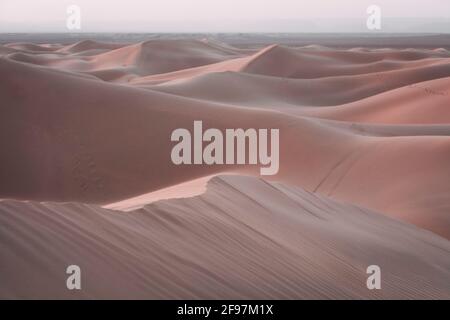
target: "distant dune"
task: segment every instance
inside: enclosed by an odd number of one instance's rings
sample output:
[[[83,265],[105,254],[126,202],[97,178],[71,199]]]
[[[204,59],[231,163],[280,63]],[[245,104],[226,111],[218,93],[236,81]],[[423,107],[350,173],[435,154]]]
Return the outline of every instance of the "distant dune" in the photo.
[[[0,148],[3,154],[0,169],[0,245],[0,297],[8,298],[338,298],[450,298],[450,52],[437,42],[430,48],[365,48],[357,45],[348,49],[320,45],[292,46],[269,44],[236,47],[211,38],[178,40],[156,39],[135,43],[110,43],[88,40],[67,44],[8,43],[0,46]],[[260,178],[258,165],[175,166],[170,159],[172,130],[191,127],[194,120],[202,120],[205,128],[278,128],[280,132],[280,169],[277,175]],[[64,264],[80,264],[90,282],[81,293],[73,294],[65,289]],[[381,291],[369,291],[365,286],[365,268],[371,264],[383,265],[385,286]]]

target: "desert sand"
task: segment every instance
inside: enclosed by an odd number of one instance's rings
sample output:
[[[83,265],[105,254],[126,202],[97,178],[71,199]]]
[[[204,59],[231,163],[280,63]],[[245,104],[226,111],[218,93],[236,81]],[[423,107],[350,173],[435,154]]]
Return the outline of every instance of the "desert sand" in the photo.
[[[272,44],[237,45],[209,38],[179,40],[159,39],[128,43],[85,40],[73,43],[9,43],[0,45],[0,149],[3,155],[0,170],[0,298],[345,298],[377,299],[382,298],[450,298],[450,51],[435,37],[428,38],[426,47],[413,47],[414,37],[405,48],[385,47],[379,42],[365,46],[352,39],[350,47],[327,46],[313,42],[299,46]],[[258,165],[209,165],[176,166],[170,160],[172,130],[191,127],[194,120],[202,120],[206,128],[278,128],[280,132],[280,169],[277,175],[260,177]],[[83,290],[69,292],[65,286],[65,266],[76,263],[83,269]],[[380,265],[383,271],[383,290],[366,289],[366,267],[372,264]]]

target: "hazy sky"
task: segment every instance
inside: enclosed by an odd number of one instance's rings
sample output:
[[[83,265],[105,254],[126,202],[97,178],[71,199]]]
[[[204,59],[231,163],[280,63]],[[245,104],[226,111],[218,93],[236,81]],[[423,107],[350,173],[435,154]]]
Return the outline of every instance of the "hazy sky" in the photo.
[[[65,31],[66,9],[71,4],[78,5],[81,9],[82,31],[163,31],[168,28],[168,31],[190,31],[195,28],[206,29],[197,31],[240,31],[245,32],[248,27],[279,31],[284,28],[296,28],[295,24],[285,24],[275,21],[280,19],[317,21],[315,27],[319,30],[324,27],[334,29],[332,19],[347,19],[364,22],[367,16],[366,9],[369,5],[375,4],[382,8],[382,17],[392,17],[415,18],[419,23],[426,18],[429,24],[430,19],[442,20],[450,18],[450,0],[0,0],[0,32]],[[251,20],[267,21],[267,25],[260,24],[252,25]],[[331,21],[317,23],[318,19],[330,20]]]

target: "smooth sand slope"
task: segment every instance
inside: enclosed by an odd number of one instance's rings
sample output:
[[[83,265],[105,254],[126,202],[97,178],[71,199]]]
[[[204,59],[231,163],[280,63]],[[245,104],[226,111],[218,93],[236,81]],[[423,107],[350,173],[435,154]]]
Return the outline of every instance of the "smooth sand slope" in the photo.
[[[320,119],[341,120],[353,125],[357,121],[364,123],[420,125],[425,133],[428,125],[444,125],[450,118],[447,93],[450,71],[445,68],[448,52],[429,50],[395,50],[347,51],[318,48],[297,49],[271,46],[237,59],[227,46],[221,56],[219,45],[209,46],[202,41],[168,41],[164,46],[159,39],[158,59],[132,59],[133,68],[139,68],[144,60],[149,66],[160,60],[168,65],[175,58],[175,66],[196,70],[201,74],[142,88],[140,81],[120,84],[104,82],[88,72],[74,72],[70,67],[75,60],[88,58],[99,63],[97,72],[103,72],[101,61],[111,63],[117,58],[116,71],[122,70],[121,52],[141,54],[140,49],[155,47],[152,41],[136,45],[125,46],[94,56],[80,57],[65,52],[71,49],[58,48],[58,57],[26,52],[51,66],[54,59],[67,62],[66,67],[48,67],[15,61],[8,53],[0,62],[2,74],[0,89],[4,106],[1,111],[5,123],[1,126],[3,150],[7,150],[0,173],[3,183],[0,187],[0,194],[7,198],[107,203],[146,193],[214,173],[231,171],[258,174],[257,167],[197,166],[174,166],[170,159],[170,133],[178,127],[191,128],[194,120],[203,120],[205,127],[226,128],[279,128],[281,132],[281,169],[275,179],[394,216],[449,237],[450,224],[447,212],[449,208],[450,140],[446,134],[418,136],[415,129],[410,134],[400,125],[389,130],[396,136],[384,136],[351,130],[351,126],[337,126]],[[215,74],[216,64],[204,57],[219,57],[235,71]],[[315,59],[319,78],[309,79],[312,74],[288,73],[290,69],[302,71],[303,64],[312,72]],[[208,65],[193,68],[191,54]],[[377,80],[377,65],[384,74],[391,82]],[[393,60],[399,68],[387,71],[385,64]],[[305,106],[308,101],[329,107]],[[151,67],[142,67],[144,74],[151,74]],[[168,52],[167,59],[160,52],[166,48]],[[90,52],[94,45],[91,41],[86,49]],[[199,50],[206,51],[201,55],[193,54]]]
[[[382,215],[347,204],[342,204],[294,187],[269,183],[256,178],[237,176],[221,176],[209,180],[207,193],[193,198],[160,201],[128,213],[110,211],[93,205],[23,202],[8,200],[0,202],[2,278],[0,298],[228,298],[361,298],[365,299],[392,298],[449,298],[450,272],[450,242],[429,232],[386,218]],[[65,267],[74,263],[81,267],[83,279],[81,292],[70,292],[65,287]],[[381,291],[371,291],[366,288],[366,267],[376,263],[383,269],[383,287]]]
[[[450,227],[450,52],[437,43],[432,49],[398,49],[376,48],[335,49],[321,46],[289,47],[271,44],[243,49],[211,40],[171,40],[158,39],[130,44],[112,44],[88,40],[68,45],[17,43],[0,45],[0,148],[2,155],[0,170],[0,198],[15,199],[2,201],[3,220],[30,238],[22,243],[34,242],[39,232],[48,241],[62,232],[56,229],[62,219],[68,219],[77,225],[82,236],[76,250],[91,268],[105,264],[111,257],[115,262],[102,281],[128,268],[136,268],[129,288],[134,297],[215,297],[211,288],[223,279],[216,297],[448,297],[450,286],[448,274]],[[275,176],[265,176],[264,181],[247,178],[214,178],[205,196],[189,198],[203,193],[212,175],[229,174],[259,178],[259,166],[200,165],[176,166],[170,160],[172,131],[180,127],[192,130],[193,120],[202,120],[204,128],[275,128],[280,130],[280,172]],[[191,224],[196,225],[207,248],[233,260],[226,267],[237,272],[233,275],[215,268],[198,248],[192,248],[192,255],[200,254],[198,265],[171,286],[148,248],[148,241],[159,241],[153,232],[167,238],[178,225],[183,232],[172,237],[186,238],[186,245],[197,245]],[[360,285],[365,275],[363,266],[373,256],[388,262],[397,254],[402,258],[389,263],[393,269],[387,291],[372,293]],[[34,256],[23,248],[23,254],[11,256],[19,239],[4,238],[6,242],[0,253],[8,256],[6,269],[10,270],[16,260],[42,266],[32,277],[36,282],[40,273],[52,278],[57,270],[42,271],[52,262]],[[244,239],[248,247],[235,247],[233,237],[246,237],[247,230],[225,231],[217,243],[208,237],[229,226],[222,221],[224,211],[240,224],[248,219],[249,229],[259,225],[262,229]],[[280,236],[285,251],[277,263],[257,260],[273,254],[254,237],[269,239]],[[305,215],[304,206],[318,206],[317,215],[331,215],[338,225],[308,223],[294,216]],[[89,237],[95,219],[112,224],[113,232],[101,238]],[[189,225],[170,220],[158,227],[143,221],[146,215],[177,216]],[[285,213],[297,222],[285,230],[303,230],[301,235],[277,234],[285,226],[274,229]],[[128,296],[113,288],[120,283],[111,282],[112,290],[96,288],[84,294],[99,297]],[[167,268],[178,274],[187,258],[174,255],[168,261]],[[283,197],[276,206],[265,200],[257,209],[251,196],[260,197],[255,189],[269,199]],[[66,243],[52,253],[50,260],[66,263],[62,253],[71,247]],[[38,292],[12,291],[12,282],[2,295],[35,297]],[[94,260],[80,247],[97,247],[104,260]],[[321,256],[323,252],[334,252],[345,266]],[[408,276],[395,273],[408,265],[419,267]],[[109,246],[133,248],[140,253],[114,252]],[[314,244],[310,249],[300,245],[307,233]],[[54,287],[42,296],[58,296],[61,290]],[[322,269],[313,268],[303,260],[323,263]],[[216,232],[211,234],[201,219],[207,219]],[[273,281],[265,287],[258,272]],[[421,240],[426,238],[440,244],[435,248]],[[212,196],[216,207],[201,203]],[[342,279],[335,276],[336,269],[349,276]],[[151,290],[147,279],[161,283]],[[129,211],[125,214],[114,213],[104,208]],[[202,283],[195,291],[191,285],[194,280]],[[226,196],[220,197],[219,186],[224,187]],[[248,283],[239,294],[238,283]],[[367,245],[366,249],[353,247],[361,242]],[[158,199],[187,198],[168,200],[150,204]],[[264,183],[276,183],[269,191]],[[245,272],[258,268],[255,276]],[[291,195],[300,205],[291,205]],[[46,219],[55,222],[44,228]],[[43,242],[35,241],[45,251]],[[362,219],[367,225],[356,224]]]

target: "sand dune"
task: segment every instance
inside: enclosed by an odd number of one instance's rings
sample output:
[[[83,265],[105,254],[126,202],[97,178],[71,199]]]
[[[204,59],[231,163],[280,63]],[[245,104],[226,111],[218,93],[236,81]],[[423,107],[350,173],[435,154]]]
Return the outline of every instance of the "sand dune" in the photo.
[[[6,107],[2,109],[3,119],[10,119],[1,129],[4,149],[10,150],[5,157],[1,177],[4,182],[0,191],[4,197],[41,200],[78,201],[105,203],[149,192],[213,173],[230,171],[257,174],[257,167],[205,166],[180,167],[173,165],[170,159],[171,142],[168,138],[173,130],[179,127],[191,128],[194,120],[202,119],[207,127],[226,128],[281,128],[281,170],[275,179],[299,186],[395,216],[400,217],[448,237],[448,178],[450,171],[447,162],[450,150],[450,141],[447,136],[408,137],[376,137],[356,135],[316,119],[283,113],[273,109],[251,108],[191,98],[92,80],[80,75],[3,59],[0,64],[1,72],[10,75],[2,81],[1,92]],[[8,138],[20,132],[21,144]],[[39,92],[53,92],[42,95],[38,101],[32,97]],[[386,108],[386,117],[399,107]],[[441,96],[427,95],[432,102]],[[17,94],[25,99],[17,100]],[[404,159],[415,159],[405,163]]]
[[[292,47],[269,44],[243,49],[210,39],[184,40],[154,39],[137,43],[110,43],[87,40],[71,44],[51,44],[13,43],[0,46],[0,149],[3,155],[0,170],[0,198],[6,199],[0,205],[3,222],[48,254],[46,262],[34,256],[12,232],[0,234],[5,244],[0,254],[30,273],[30,281],[40,283],[39,274],[51,282],[57,271],[46,264],[67,262],[66,258],[80,255],[102,284],[85,292],[83,297],[128,297],[117,289],[125,287],[132,297],[265,297],[349,297],[372,298],[448,297],[448,240],[450,236],[450,108],[450,52],[438,44],[432,49],[332,48],[315,45]],[[276,128],[280,130],[280,169],[277,175],[260,178],[259,165],[174,165],[170,159],[172,130],[192,127],[194,120],[202,120],[205,128]],[[369,292],[360,284],[365,276],[362,266],[374,257],[390,266],[387,288],[380,293]],[[176,248],[168,255],[161,243],[170,236],[188,239],[189,253],[200,261],[197,265]],[[16,278],[10,268],[11,280],[0,292],[3,297],[38,297],[37,291],[27,293],[23,286],[13,289]],[[96,239],[94,220],[112,229]],[[68,296],[54,285],[40,297]],[[129,285],[105,282],[120,271]],[[207,241],[203,251],[221,250],[210,258],[193,248]],[[58,238],[66,240],[54,253],[45,249]],[[110,272],[101,277],[100,267],[114,261]],[[224,270],[213,263],[231,259]],[[98,259],[85,247],[98,246]],[[276,253],[277,261],[266,261],[262,258]],[[39,265],[33,274],[25,264]],[[205,195],[206,182],[219,173],[221,177],[212,179]],[[151,219],[167,219],[154,227]],[[256,267],[261,278],[249,274]],[[184,275],[172,281],[170,277],[180,272]],[[191,283],[196,281],[203,284],[195,290]],[[336,269],[348,276],[336,278]],[[71,247],[76,254],[63,256]],[[245,246],[239,247],[235,239],[241,239]],[[171,267],[163,271],[162,261]],[[364,243],[365,250],[353,243]],[[129,211],[118,214],[111,209]],[[271,279],[265,287],[263,277]],[[69,229],[56,230],[60,224]],[[309,247],[300,243],[312,241]]]
[[[223,72],[212,70],[215,72],[169,81],[162,83],[153,77],[144,79],[133,79],[132,83],[140,87],[187,97],[230,104],[270,108],[277,110],[289,111],[295,114],[302,114],[303,109],[297,107],[322,106],[337,106],[338,111],[345,104],[372,97],[385,92],[405,87],[417,90],[410,99],[405,99],[405,104],[412,99],[422,98],[424,90],[426,94],[427,82],[422,87],[417,84],[430,80],[429,95],[435,93],[436,96],[446,96],[445,84],[438,88],[433,89],[434,85],[432,80],[440,80],[435,83],[443,83],[445,78],[450,76],[450,69],[443,65],[437,65],[403,70],[360,75],[350,77],[346,76],[329,77],[317,79],[293,79],[281,78],[229,71]],[[306,114],[318,116],[323,112],[322,108],[314,108]],[[162,80],[162,75],[158,80]],[[227,86],[222,85],[227,82]],[[369,103],[361,102],[365,105]]]
[[[450,77],[446,77],[433,80],[416,83],[361,100],[337,107],[333,107],[317,109],[310,109],[302,114],[313,116],[354,122],[375,123],[406,124],[448,124],[450,120],[450,112],[448,105],[450,98]]]
[[[449,286],[450,273],[449,242],[430,233],[351,205],[339,203],[300,189],[280,184],[271,184],[256,178],[228,176],[211,179],[206,194],[192,198],[156,202],[136,211],[125,213],[114,212],[90,205],[71,203],[67,204],[26,202],[7,200],[0,202],[0,219],[3,230],[1,240],[2,277],[1,298],[248,298],[356,298],[369,299],[392,298],[450,298]],[[66,291],[64,269],[71,264],[77,264],[83,269],[82,291],[77,292]],[[383,291],[371,291],[366,288],[366,267],[372,264],[379,264],[383,271]]]

